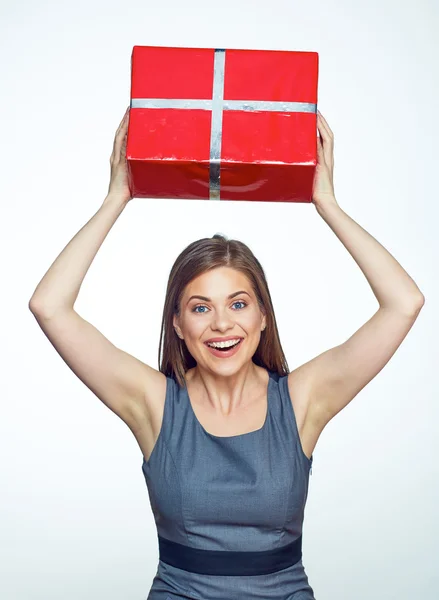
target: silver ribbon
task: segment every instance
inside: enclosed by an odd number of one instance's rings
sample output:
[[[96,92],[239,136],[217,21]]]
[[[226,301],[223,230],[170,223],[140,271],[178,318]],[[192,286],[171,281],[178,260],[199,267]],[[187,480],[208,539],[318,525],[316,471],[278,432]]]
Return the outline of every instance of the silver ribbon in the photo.
[[[223,110],[262,112],[260,111],[317,113],[317,104],[297,102],[240,100],[236,101],[224,100],[225,60],[226,49],[216,49],[214,59],[213,100],[171,99],[134,98],[130,102],[131,108],[168,109],[195,109],[212,111],[210,150],[210,172],[209,176],[210,194],[210,200],[220,200],[220,167],[221,157]]]

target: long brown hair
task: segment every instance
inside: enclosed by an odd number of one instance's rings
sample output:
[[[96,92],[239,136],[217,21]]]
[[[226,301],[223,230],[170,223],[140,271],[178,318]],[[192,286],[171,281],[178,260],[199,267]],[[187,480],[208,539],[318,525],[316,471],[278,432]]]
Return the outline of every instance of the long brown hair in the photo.
[[[186,385],[184,376],[187,370],[197,365],[196,361],[189,352],[184,341],[177,335],[173,325],[173,317],[180,314],[180,303],[185,287],[196,277],[210,270],[220,267],[229,267],[241,272],[248,278],[255,294],[261,311],[266,315],[266,327],[261,333],[261,339],[252,360],[257,365],[277,373],[281,376],[288,374],[289,370],[281,345],[269,289],[263,268],[248,246],[237,240],[228,240],[223,234],[216,234],[211,238],[203,238],[189,244],[176,259],[169,276],[162,320],[158,358],[160,372],[175,379],[182,388]]]

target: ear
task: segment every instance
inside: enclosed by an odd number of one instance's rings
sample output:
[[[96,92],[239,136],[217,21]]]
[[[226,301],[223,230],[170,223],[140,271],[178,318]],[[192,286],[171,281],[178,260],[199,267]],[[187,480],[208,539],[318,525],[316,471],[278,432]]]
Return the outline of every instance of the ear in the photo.
[[[178,323],[178,319],[176,315],[174,315],[173,320],[173,325],[177,335],[182,339],[183,339],[183,335],[180,328]]]
[[[264,329],[265,331],[266,325],[266,316],[264,315],[262,319],[261,326],[261,333]]]

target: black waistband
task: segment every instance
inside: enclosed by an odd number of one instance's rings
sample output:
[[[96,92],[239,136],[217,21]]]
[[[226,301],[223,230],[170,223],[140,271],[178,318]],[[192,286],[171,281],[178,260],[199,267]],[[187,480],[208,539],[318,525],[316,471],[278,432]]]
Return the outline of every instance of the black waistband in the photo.
[[[224,551],[199,549],[171,541],[158,535],[160,560],[177,568],[196,573],[212,575],[258,575],[272,573],[286,568],[293,565],[302,558],[302,535],[291,543],[275,549],[263,551]]]

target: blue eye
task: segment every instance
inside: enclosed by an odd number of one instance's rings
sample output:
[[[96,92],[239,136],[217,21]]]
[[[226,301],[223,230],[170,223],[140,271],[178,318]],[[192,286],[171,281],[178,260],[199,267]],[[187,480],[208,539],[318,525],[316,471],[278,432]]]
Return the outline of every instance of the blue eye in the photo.
[[[199,312],[195,309],[200,308],[206,308],[206,307],[202,305],[198,305],[194,307],[192,311],[193,312]]]
[[[243,307],[247,306],[247,304],[245,302],[241,301],[237,301],[233,304],[241,304],[245,305]]]
[[[196,305],[191,311],[199,314],[203,314],[207,311],[198,312],[197,309],[200,308],[208,308],[204,305]],[[244,306],[240,309],[237,310],[243,310],[241,309],[248,305],[243,301],[236,301],[232,304],[236,305],[237,304],[241,304]]]

